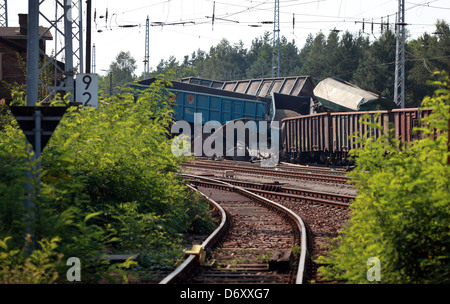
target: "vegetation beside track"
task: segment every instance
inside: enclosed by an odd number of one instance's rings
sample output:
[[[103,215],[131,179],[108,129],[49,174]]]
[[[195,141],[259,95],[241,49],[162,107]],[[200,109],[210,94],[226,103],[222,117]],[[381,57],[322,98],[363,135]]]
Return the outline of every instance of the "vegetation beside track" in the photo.
[[[154,268],[173,268],[174,264],[183,257],[183,235],[191,233],[208,234],[215,226],[210,217],[208,205],[186,188],[176,172],[185,158],[174,156],[171,152],[171,143],[168,136],[172,119],[168,95],[170,94],[163,84],[166,80],[156,81],[147,91],[138,93],[123,89],[122,93],[105,100],[97,108],[70,107],[41,155],[40,193],[33,198],[35,219],[24,219],[25,171],[31,168],[30,156],[25,153],[25,137],[15,121],[3,103],[0,139],[0,283],[67,283],[66,273],[72,265],[65,265],[70,256],[79,258],[81,265],[81,283],[98,282],[114,278],[108,275],[114,272],[126,279],[123,269],[136,263],[111,264],[101,258],[107,254],[140,254],[139,265],[133,268],[142,276]],[[24,239],[26,227],[34,232],[34,240]],[[37,179],[27,181],[37,185]]]
[[[424,138],[400,148],[400,142],[392,137],[382,137],[375,141],[370,138],[364,140],[365,148],[352,151],[356,161],[356,168],[350,175],[358,191],[357,199],[351,205],[352,213],[350,223],[342,232],[340,236],[331,242],[332,251],[325,257],[320,257],[319,262],[329,265],[320,269],[321,273],[329,279],[355,283],[449,283],[450,275],[450,185],[450,171],[448,143],[448,122],[450,118],[449,86],[447,73],[440,73],[441,80],[431,83],[439,86],[434,96],[425,98],[422,106],[433,108],[433,114],[424,120],[424,127],[419,129],[424,133]],[[439,137],[436,132],[441,132]]]

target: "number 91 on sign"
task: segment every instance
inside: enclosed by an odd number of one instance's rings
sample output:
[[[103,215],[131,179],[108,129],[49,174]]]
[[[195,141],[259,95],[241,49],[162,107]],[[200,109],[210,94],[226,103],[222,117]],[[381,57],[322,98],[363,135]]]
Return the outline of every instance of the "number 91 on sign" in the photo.
[[[76,78],[75,97],[77,102],[81,103],[85,106],[90,106],[98,108],[98,74],[78,74]]]

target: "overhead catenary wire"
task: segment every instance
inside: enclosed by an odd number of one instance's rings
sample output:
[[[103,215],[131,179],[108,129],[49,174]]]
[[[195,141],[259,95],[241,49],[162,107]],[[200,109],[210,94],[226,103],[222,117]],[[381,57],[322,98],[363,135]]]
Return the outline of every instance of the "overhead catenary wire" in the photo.
[[[257,11],[261,10],[270,11],[274,10],[268,7],[272,1],[246,1],[237,3],[233,3],[220,1],[206,0],[206,2],[211,2],[214,4],[224,4],[226,9],[225,13],[220,13],[215,7],[213,21],[210,16],[198,17],[184,19],[173,21],[169,21],[170,16],[168,15],[170,7],[171,0],[167,0],[141,7],[139,9],[153,7],[159,5],[163,5],[168,7],[165,21],[156,21],[160,23],[153,23],[152,26],[181,25],[201,25],[210,22],[214,25],[221,23],[217,21],[229,22],[233,23],[237,26],[254,27],[259,27],[260,21],[242,20],[237,20],[228,18],[231,16],[243,15],[250,16]],[[280,26],[286,28],[286,24],[292,24],[292,34],[296,25],[304,23],[336,23],[361,22],[362,18],[353,16],[348,17],[337,15],[331,16],[298,12],[294,13],[293,22],[280,20]],[[283,11],[283,7],[296,6],[322,2],[327,0],[304,1],[300,2],[298,1],[286,0],[281,2],[280,14],[288,13],[292,16],[292,12]],[[295,20],[295,15],[311,17],[315,16],[321,18],[318,20]],[[413,4],[409,9],[416,7],[420,5],[429,4],[435,1],[423,1],[418,4]],[[116,15],[125,14],[136,11],[138,9],[131,9],[126,11],[116,13]],[[375,24],[382,24],[376,21],[384,17],[392,16],[394,14],[373,18]],[[233,12],[229,12],[229,8],[245,8]],[[116,29],[132,26],[129,25],[125,26],[116,26]],[[134,21],[134,24],[141,25],[144,21],[138,22]],[[329,26],[329,30],[336,28],[336,26]],[[432,26],[435,24],[422,24],[425,26]],[[222,6],[221,12],[225,9]],[[327,29],[322,27],[322,31]],[[334,20],[325,20],[330,18]],[[389,29],[389,22],[387,26]]]
[[[320,23],[326,24],[327,23],[346,23],[350,22],[355,23],[362,23],[365,18],[353,17],[343,17],[319,15],[295,13],[292,21],[280,21],[280,25],[285,29],[289,23],[293,31],[294,31],[296,25],[307,23],[319,24]],[[202,25],[208,23],[212,23],[212,16],[204,16],[206,17],[185,19],[184,21],[176,20],[178,21],[157,21],[152,23],[152,26],[175,25]],[[265,24],[270,24],[265,21],[257,21],[235,20],[228,18],[222,18],[224,17],[228,17],[233,14],[234,16],[240,12],[236,12],[222,17],[218,16],[215,12],[214,19],[214,24],[224,24],[217,21],[229,22],[233,23],[237,26],[256,27],[260,27]],[[334,20],[326,20],[322,19],[312,20],[295,20],[295,15],[312,17],[315,16],[322,18],[334,18]],[[381,22],[377,22],[378,19],[387,18],[388,21],[384,24],[388,30],[391,26],[389,22],[389,17],[396,14],[392,14],[381,17],[373,18],[373,25],[381,25]],[[410,23],[413,25],[434,26],[434,23]],[[329,26],[330,30],[336,28],[336,26]],[[327,28],[315,28],[323,30]],[[299,27],[305,29],[311,28]],[[250,10],[253,7],[249,7]],[[141,22],[137,23],[141,25]]]
[[[191,36],[199,38],[197,45],[232,38],[227,36],[227,32],[231,34],[249,28],[248,33],[254,33],[253,38],[262,36],[264,32],[272,32],[273,23],[266,22],[273,11],[273,0],[206,0],[189,2],[189,6],[184,0],[161,1],[146,5],[142,5],[138,8],[147,7],[146,13],[153,14],[151,28],[157,28],[161,32],[176,33],[180,39]],[[349,5],[350,0],[335,2],[328,0],[311,1],[305,0],[280,0],[280,29],[284,38],[304,42],[307,36],[317,34],[318,32],[339,31],[340,35],[347,31],[355,35],[359,34],[361,27],[355,26],[355,22],[365,21],[365,31],[376,40],[382,31],[393,30],[393,11],[385,10],[380,16],[376,16],[371,9],[382,8],[392,1],[382,1],[367,5],[363,5],[359,13],[350,14]],[[138,9],[131,7],[126,10],[109,7],[109,22],[108,32],[120,30],[131,33],[139,27],[140,32],[145,17],[134,18]],[[415,36],[426,32],[434,33],[436,24],[429,19],[417,19],[409,21],[408,29],[413,29],[409,33]],[[417,8],[416,15],[424,10],[429,10],[426,5],[439,5],[437,1],[429,1],[411,0],[416,3],[407,2],[406,10]],[[331,4],[336,8],[335,12],[317,11],[314,7],[316,2],[323,9],[324,3]],[[216,38],[204,33],[205,29],[211,32],[212,24],[211,12],[215,2],[214,27]],[[243,36],[233,35],[233,39],[241,40]],[[244,44],[250,43],[250,38],[244,38]],[[103,22],[99,22],[99,27],[104,31]],[[184,8],[182,15],[178,10],[179,6]],[[96,7],[101,11],[105,12],[105,7]],[[152,35],[153,39],[158,39],[158,35]],[[373,35],[371,27],[373,18]],[[303,9],[307,4],[308,10]],[[271,42],[272,35],[268,34]],[[105,31],[102,35],[106,35]]]

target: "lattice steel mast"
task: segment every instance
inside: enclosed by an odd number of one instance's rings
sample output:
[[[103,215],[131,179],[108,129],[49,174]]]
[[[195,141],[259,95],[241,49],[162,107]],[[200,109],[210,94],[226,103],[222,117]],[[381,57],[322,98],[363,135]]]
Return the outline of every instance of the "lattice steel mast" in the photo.
[[[280,67],[280,23],[279,16],[280,18],[279,9],[279,0],[275,0],[274,15],[274,21],[273,42],[273,47],[272,68],[272,77],[279,77]]]
[[[42,39],[48,32],[53,31],[54,49],[52,56],[48,56],[40,50],[38,42],[34,42],[28,45],[28,52],[30,60],[27,61],[28,65],[33,67],[27,73],[27,87],[31,85],[30,93],[33,98],[28,98],[30,103],[34,104],[38,102],[36,93],[37,89],[37,84],[41,84],[48,93],[41,102],[49,102],[58,91],[64,91],[69,94],[69,101],[74,101],[74,77],[75,73],[83,71],[82,17],[82,0],[59,0],[55,1],[54,16],[49,15],[49,10],[40,10],[40,7],[44,4],[45,0],[39,1],[29,1],[29,8],[28,19],[33,21],[33,25],[29,24],[28,30],[33,30],[33,26],[44,26],[47,29],[41,33],[37,32],[27,36],[29,42]],[[52,84],[44,83],[38,76],[49,66],[53,68]],[[39,54],[45,59],[43,65],[39,68]],[[39,17],[43,19],[46,24],[40,24]],[[33,2],[39,2],[36,4],[30,4]],[[60,64],[64,61],[64,67]]]
[[[0,3],[0,27],[8,27],[8,22],[7,5],[7,0],[4,0],[3,3]]]
[[[406,27],[405,18],[405,0],[398,0],[398,14],[396,22],[396,47],[395,70],[394,100],[394,101],[400,108],[405,108],[405,25]]]
[[[145,49],[144,66],[144,79],[147,79],[149,76],[149,18],[147,15],[146,24],[145,45]]]
[[[73,23],[73,55],[76,60],[74,68],[76,72],[80,73],[84,73],[84,56],[83,35],[82,0],[72,0],[72,10],[77,10],[77,11],[72,21]]]

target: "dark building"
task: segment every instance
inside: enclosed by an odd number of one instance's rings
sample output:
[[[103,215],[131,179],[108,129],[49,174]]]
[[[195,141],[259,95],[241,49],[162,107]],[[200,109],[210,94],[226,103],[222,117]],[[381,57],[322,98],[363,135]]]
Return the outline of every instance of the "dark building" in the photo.
[[[28,14],[19,14],[19,27],[0,27],[0,99],[5,99],[7,100],[11,98],[9,89],[6,87],[4,82],[11,84],[26,84],[26,77],[24,71],[20,66],[19,55],[26,63],[27,51],[27,42]],[[46,41],[54,39],[53,38],[48,28],[39,27],[39,33],[41,38],[39,42],[39,46],[41,51],[41,57],[43,57],[46,52]]]

